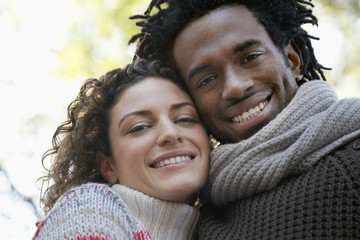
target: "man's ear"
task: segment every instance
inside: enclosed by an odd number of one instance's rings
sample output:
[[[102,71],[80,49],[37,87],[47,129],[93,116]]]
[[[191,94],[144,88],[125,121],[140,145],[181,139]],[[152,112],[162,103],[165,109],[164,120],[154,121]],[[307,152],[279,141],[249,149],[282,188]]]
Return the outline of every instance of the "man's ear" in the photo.
[[[295,41],[291,40],[289,44],[285,47],[285,51],[286,55],[289,60],[290,67],[296,80],[298,82],[302,80],[303,76],[302,72],[303,66],[303,62],[301,53]]]
[[[97,152],[96,154],[96,158],[97,166],[100,172],[101,176],[111,184],[115,184],[119,182],[119,180],[116,174],[116,171],[115,164],[111,156],[108,156],[101,152]]]

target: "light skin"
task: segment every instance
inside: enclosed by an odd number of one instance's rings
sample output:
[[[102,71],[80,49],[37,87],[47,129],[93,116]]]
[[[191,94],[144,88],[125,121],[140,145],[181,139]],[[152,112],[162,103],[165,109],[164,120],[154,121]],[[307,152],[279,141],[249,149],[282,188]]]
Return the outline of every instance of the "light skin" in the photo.
[[[301,70],[302,66],[301,56],[295,42],[290,42],[281,52],[274,44],[266,30],[244,5],[234,4],[221,7],[189,23],[177,36],[173,45],[172,54],[180,74],[184,80],[198,108],[203,121],[213,136],[223,143],[237,142],[249,138],[273,119],[285,108],[295,94],[298,88],[298,83],[302,78]]]
[[[209,164],[209,143],[207,135],[201,123],[193,102],[189,96],[175,84],[168,80],[154,77],[149,77],[131,86],[121,93],[110,113],[109,137],[111,144],[111,156],[107,156],[102,153],[98,154],[98,164],[102,176],[112,184],[118,183],[139,191],[156,198],[170,201],[186,203],[193,203],[194,196],[204,185],[207,179]]]

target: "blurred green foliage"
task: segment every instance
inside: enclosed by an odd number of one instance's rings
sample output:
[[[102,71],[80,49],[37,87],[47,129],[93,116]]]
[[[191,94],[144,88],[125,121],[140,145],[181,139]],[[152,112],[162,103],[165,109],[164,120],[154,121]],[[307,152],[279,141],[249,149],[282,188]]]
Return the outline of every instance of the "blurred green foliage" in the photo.
[[[139,29],[135,27],[135,22],[129,19],[130,16],[143,12],[146,8],[147,0],[123,0],[119,1],[111,0],[100,0],[86,1],[76,0],[74,6],[70,14],[71,22],[64,45],[56,50],[61,62],[60,67],[52,72],[56,76],[65,79],[70,79],[75,76],[97,77],[109,70],[116,67],[121,67],[131,60],[132,56],[132,49],[128,45],[128,41]]]
[[[318,18],[320,18],[326,15],[332,17],[336,24],[337,25],[333,27],[339,27],[342,32],[347,43],[344,47],[346,62],[346,66],[344,70],[345,75],[349,72],[349,74],[352,70],[356,70],[359,74],[360,60],[360,56],[359,51],[360,47],[360,43],[359,39],[360,35],[360,1],[356,0],[318,0],[324,10]],[[332,41],[329,38],[328,41]],[[331,49],[328,50],[331,51]]]
[[[135,26],[135,21],[129,19],[130,16],[141,13],[146,9],[149,0],[100,0],[86,1],[76,0],[72,13],[73,13],[71,23],[65,44],[57,52],[61,62],[60,67],[52,72],[56,77],[64,79],[70,79],[75,76],[97,77],[109,70],[116,67],[122,66],[131,60],[133,51],[135,46],[128,46],[128,40],[140,29]],[[319,28],[323,27],[322,20],[330,17],[334,27],[342,32],[346,43],[341,46],[341,60],[337,61],[334,66],[325,66],[336,70],[325,72],[328,79],[335,87],[348,82],[348,88],[352,89],[356,88],[360,97],[360,84],[357,78],[360,72],[360,48],[359,44],[360,34],[360,1],[356,0],[319,0],[313,3],[315,6],[315,13],[319,20]],[[322,37],[320,41],[332,41],[332,39]],[[332,48],[328,50],[330,58],[336,54],[331,55]],[[335,42],[330,44],[337,44],[339,44]],[[346,91],[345,87],[342,91]]]

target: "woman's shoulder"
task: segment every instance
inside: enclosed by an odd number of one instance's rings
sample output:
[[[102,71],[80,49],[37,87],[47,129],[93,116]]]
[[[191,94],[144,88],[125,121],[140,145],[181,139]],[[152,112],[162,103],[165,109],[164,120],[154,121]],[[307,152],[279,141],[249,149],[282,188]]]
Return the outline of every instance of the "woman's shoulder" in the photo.
[[[34,239],[57,239],[74,238],[87,239],[93,237],[101,237],[107,237],[111,239],[134,239],[134,234],[141,233],[146,237],[147,231],[139,221],[133,217],[131,213],[124,203],[120,196],[113,191],[107,184],[95,183],[87,183],[73,188],[64,194],[58,201],[40,225]],[[149,238],[139,238],[142,239],[151,239]]]
[[[92,201],[92,203],[96,203],[93,201],[98,200],[99,200],[103,198],[111,198],[118,199],[121,201],[120,197],[111,189],[111,187],[106,184],[89,182],[73,188],[66,192],[58,201],[55,205],[54,207],[65,202],[72,201],[75,199],[86,199],[91,197]],[[77,203],[82,204],[89,203],[91,202],[87,201],[83,202],[81,201]],[[96,206],[98,205],[94,205],[94,207]]]

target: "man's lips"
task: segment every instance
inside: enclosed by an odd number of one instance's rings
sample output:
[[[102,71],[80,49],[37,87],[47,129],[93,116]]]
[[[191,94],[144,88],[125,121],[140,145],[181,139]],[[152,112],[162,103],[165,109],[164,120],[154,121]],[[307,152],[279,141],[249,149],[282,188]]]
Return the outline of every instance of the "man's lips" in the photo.
[[[187,150],[178,150],[176,151],[175,151],[163,154],[155,159],[150,165],[150,167],[155,168],[160,168],[168,165],[182,162],[192,160],[195,158],[195,154],[191,151]]]
[[[255,106],[240,114],[235,116],[232,118],[231,119],[232,122],[241,123],[247,121],[261,113],[262,111],[265,107],[268,102],[268,100],[264,100]]]
[[[272,96],[268,96],[270,97],[263,98],[253,103],[253,106],[247,109],[244,109],[245,105],[249,106],[252,103],[239,103],[233,106],[232,111],[228,113],[227,121],[235,123],[242,123],[247,121],[258,115],[263,111],[265,107],[269,102]],[[242,111],[241,108],[243,108],[243,109]]]

